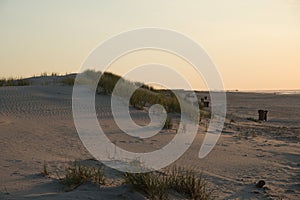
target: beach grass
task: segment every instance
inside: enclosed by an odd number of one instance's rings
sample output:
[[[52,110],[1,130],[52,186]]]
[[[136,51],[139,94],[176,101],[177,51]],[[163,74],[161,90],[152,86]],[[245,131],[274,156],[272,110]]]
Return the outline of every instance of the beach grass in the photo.
[[[168,173],[168,177],[167,179],[169,188],[171,188],[180,194],[190,199],[201,200],[206,200],[213,199],[213,194],[214,190],[208,188],[208,184],[207,180],[203,177],[202,173],[198,174],[193,171],[194,170],[189,170],[179,167],[173,167],[172,169],[168,170],[167,175]]]
[[[148,173],[134,173],[136,174],[130,173],[125,173],[124,175],[126,183],[130,185],[136,190],[145,194],[149,199],[158,200],[163,200],[168,199],[168,190],[169,186],[168,184],[167,177],[163,176],[156,172],[152,172]]]
[[[120,174],[120,178],[123,179],[124,183],[130,185],[135,190],[145,195],[147,198],[155,200],[166,200],[170,198],[170,194],[176,194],[184,199],[205,200],[209,200],[214,199],[214,189],[211,189],[207,180],[203,177],[202,173],[196,173],[195,171],[181,167],[174,166],[157,171],[155,171],[144,173],[133,173],[125,172]],[[58,176],[60,183],[66,186],[65,191],[71,191],[83,184],[88,182],[102,186],[106,184],[106,180],[104,166],[91,166],[74,161],[65,168],[65,171],[62,177]],[[47,163],[44,161],[42,174],[46,177],[51,177],[49,172]]]
[[[168,116],[167,116],[166,120],[165,120],[163,128],[166,129],[172,129],[173,125],[172,122],[172,118]]]
[[[64,77],[63,78],[61,81],[62,84],[67,85],[73,86],[75,81],[75,77],[66,76]]]
[[[7,78],[3,78],[1,79],[0,80],[0,87],[3,86],[26,86],[30,85],[29,81],[28,81],[24,79],[20,79],[22,78],[18,79],[11,78],[5,79]]]
[[[68,166],[65,170],[65,174],[64,178],[61,179],[61,183],[72,189],[74,189],[84,183],[89,182],[95,183],[99,185],[101,185],[105,184],[105,180],[103,167],[92,167],[81,164],[75,162],[72,165]]]
[[[151,105],[158,104],[163,105],[167,113],[179,113],[183,110],[188,114],[193,116],[197,115],[194,108],[191,106],[189,102],[182,101],[182,105],[179,102],[175,94],[170,90],[157,90],[152,87],[148,85],[123,79],[121,76],[108,72],[100,73],[102,72],[98,72],[91,70],[89,70],[82,73],[79,79],[78,83],[89,83],[88,79],[93,80],[97,80],[97,77],[101,77],[98,83],[98,88],[101,88],[101,93],[110,95],[112,94],[117,83],[121,82],[122,90],[117,90],[119,91],[115,94],[121,97],[127,97],[130,90],[135,90],[130,99],[130,104],[134,107],[138,109],[143,109],[147,104],[151,106]],[[201,103],[198,104],[200,109],[203,107]],[[183,109],[181,109],[181,105],[183,107]]]
[[[41,174],[44,176],[48,176],[47,177],[50,175],[48,170],[48,166],[46,162],[47,161],[44,161],[43,168],[43,170]]]
[[[177,192],[178,194],[182,195],[183,198],[199,200],[206,200],[213,199],[213,192],[215,191],[209,188],[207,180],[203,178],[202,174],[198,174],[193,171],[178,167],[174,167],[161,172],[154,171],[156,172],[142,173],[126,173],[124,175],[126,183],[131,185],[135,189],[143,193],[150,199],[168,199],[169,192],[172,190]]]

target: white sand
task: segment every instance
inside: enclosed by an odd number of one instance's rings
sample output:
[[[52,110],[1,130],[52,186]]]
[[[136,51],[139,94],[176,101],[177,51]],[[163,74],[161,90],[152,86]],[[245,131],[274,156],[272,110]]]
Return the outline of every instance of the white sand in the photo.
[[[190,148],[175,164],[196,169],[203,172],[216,190],[217,199],[300,199],[300,95],[285,95],[242,93],[228,93],[228,117],[222,136],[213,151],[205,158],[201,160],[197,157],[204,134],[205,121],[203,121],[196,139]],[[128,186],[121,184],[116,171],[109,170],[108,175],[112,176],[107,186],[100,188],[91,184],[85,184],[70,192],[64,192],[64,187],[60,184],[55,176],[55,171],[62,172],[67,162],[76,160],[87,161],[92,158],[81,143],[75,129],[72,118],[71,101],[72,86],[26,86],[24,87],[0,87],[0,199],[146,199],[141,195],[135,192]],[[141,140],[127,136],[120,131],[113,122],[110,113],[110,96],[97,95],[96,100],[97,113],[101,124],[110,139],[123,148],[140,152],[156,150],[166,144],[174,136],[173,132],[160,134],[150,139]],[[245,119],[248,117],[257,118],[257,109],[268,109],[269,122],[257,123]],[[132,110],[132,117],[140,124],[145,124],[148,120],[146,111]],[[40,175],[45,160],[48,164],[52,178],[46,178]],[[254,183],[262,179],[266,181],[266,188],[257,190]],[[235,121],[230,123],[231,119]]]

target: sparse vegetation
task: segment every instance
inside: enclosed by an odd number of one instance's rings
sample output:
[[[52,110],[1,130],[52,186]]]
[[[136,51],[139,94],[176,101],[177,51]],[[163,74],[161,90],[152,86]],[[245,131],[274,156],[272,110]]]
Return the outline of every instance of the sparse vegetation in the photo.
[[[77,187],[86,182],[92,182],[101,185],[105,184],[105,182],[104,171],[102,167],[91,167],[76,163],[75,161],[74,164],[66,168],[65,172],[65,176],[66,177],[62,178],[61,182],[72,189],[76,188]]]
[[[171,117],[167,116],[166,120],[165,120],[163,128],[166,129],[172,129],[172,125],[173,127],[172,122],[172,121]]]
[[[48,167],[47,163],[45,162],[47,161],[44,161],[42,175],[45,176],[49,176]]]
[[[75,81],[75,77],[73,77],[66,75],[68,76],[63,77],[63,80],[62,78],[61,83],[65,85],[69,85],[73,86]]]
[[[130,104],[138,109],[143,109],[147,105],[152,106],[150,105],[158,104],[163,105],[167,113],[171,113],[173,112],[180,113],[184,110],[186,115],[193,117],[193,118],[198,115],[193,106],[188,102],[183,99],[181,106],[175,94],[170,90],[156,90],[151,86],[145,85],[147,84],[133,82],[126,80],[119,76],[109,72],[102,73],[91,70],[87,70],[79,75],[77,80],[79,84],[85,84],[89,85],[95,81],[98,81],[98,79],[101,75],[101,77],[98,83],[98,89],[100,89],[96,91],[106,94],[112,94],[116,84],[120,81],[122,81],[122,89],[116,95],[123,97],[127,97],[129,91],[135,90],[133,94],[130,98]],[[22,79],[0,79],[0,86],[11,86],[30,85],[29,81]],[[67,74],[63,77],[57,82],[56,80],[54,83],[60,83],[66,85],[74,85],[75,81],[75,75]],[[58,76],[57,72],[49,74],[45,72],[41,73],[41,77]],[[200,110],[203,106],[200,102],[199,106]],[[46,81],[46,85],[48,84]]]
[[[112,94],[114,88],[117,83],[120,79],[123,79],[119,76],[108,72],[105,72],[101,77],[99,81],[98,86],[102,88],[104,93],[108,94]]]
[[[148,103],[150,105],[158,104],[163,105],[167,112],[168,113],[172,112],[176,112],[180,113],[181,111],[181,109],[178,101],[176,97],[174,96],[166,96],[163,94],[159,92],[155,92],[152,90],[147,90],[143,88],[140,88],[136,90],[131,97],[130,102],[130,104],[134,106],[135,107],[139,107],[144,106]]]
[[[43,74],[42,72],[40,76],[43,77],[47,77],[48,75],[48,73],[47,72],[43,72]]]
[[[206,200],[213,199],[213,190],[209,189],[207,185],[207,181],[202,177],[202,174],[198,175],[194,172],[190,170],[186,170],[182,168],[175,167],[170,170],[166,170],[165,172],[153,172],[141,174],[137,174],[125,173],[125,177],[126,183],[130,184],[136,189],[146,194],[148,198],[153,199],[168,199],[168,194],[169,190],[173,190],[180,194],[184,197],[189,199],[202,200]]]
[[[207,181],[203,178],[202,174],[198,175],[193,171],[178,167],[174,167],[168,173],[168,186],[174,190],[190,199],[201,200],[207,200],[212,199],[213,190],[209,189],[207,185]]]
[[[208,187],[208,182],[203,178],[202,173],[198,174],[193,171],[178,167],[173,167],[160,171],[156,171],[145,173],[123,173],[125,183],[130,185],[136,190],[145,194],[149,199],[158,200],[169,199],[169,194],[171,191],[176,192],[184,198],[199,200],[208,200],[213,199],[213,190]],[[104,185],[105,183],[104,167],[95,167],[77,163],[79,162],[75,162],[64,169],[65,171],[63,178],[57,175],[62,184],[66,186],[66,191],[70,191],[87,182],[91,182],[100,185]],[[42,174],[48,177],[50,177],[47,164],[48,163],[44,162]]]
[[[162,175],[157,172],[153,172],[149,173],[138,173],[134,174],[130,173],[125,173],[125,182],[133,186],[133,188],[141,192],[145,193],[146,196],[151,199],[156,200],[163,200],[168,199],[168,184],[167,177],[166,177]]]
[[[170,90],[156,90],[152,87],[141,83],[137,83],[126,80],[119,76],[115,74],[108,72],[103,73],[89,70],[84,72],[83,72],[79,80],[79,83],[85,84],[91,83],[91,81],[96,81],[98,77],[102,76],[101,77],[98,83],[98,87],[100,88],[101,93],[108,94],[112,94],[113,91],[118,81],[122,81],[122,90],[118,91],[117,95],[121,97],[127,97],[130,90],[135,90],[130,99],[130,104],[138,109],[142,109],[147,104],[151,105],[158,104],[163,105],[167,112],[168,113],[174,112],[181,113],[181,108],[179,102],[174,93]],[[185,102],[183,99],[183,104],[184,110],[188,113],[186,114],[195,115],[194,108],[191,107],[189,102]],[[201,108],[202,106],[200,103],[199,107]]]
[[[98,88],[101,88],[101,92],[105,94],[112,94],[114,88],[118,81],[122,81],[122,91],[119,91],[118,95],[121,97],[125,97],[128,95],[128,91],[138,87],[130,98],[130,104],[138,109],[144,109],[146,104],[150,105],[158,104],[163,105],[167,112],[168,113],[174,112],[181,113],[181,110],[185,110],[188,115],[192,116],[196,116],[197,114],[194,109],[190,104],[191,103],[183,101],[181,106],[178,100],[175,95],[171,90],[156,90],[151,86],[141,83],[137,83],[126,80],[119,76],[109,72],[102,73],[91,70],[87,70],[81,74],[78,78],[78,84],[90,84],[97,80],[101,75],[101,77],[98,83]],[[29,81],[24,79],[15,79],[12,78],[8,79],[0,79],[0,86],[15,86],[30,85]],[[65,85],[74,85],[75,77],[70,74],[67,74],[58,81],[54,83],[61,83]],[[44,77],[53,76],[58,76],[58,73],[54,73],[48,74],[46,71],[39,76]],[[202,108],[201,102],[198,108]],[[47,81],[45,85],[48,85]]]
[[[7,79],[3,78],[4,79],[0,79],[0,86],[25,86],[30,85],[29,81],[22,79],[17,79],[11,78]]]

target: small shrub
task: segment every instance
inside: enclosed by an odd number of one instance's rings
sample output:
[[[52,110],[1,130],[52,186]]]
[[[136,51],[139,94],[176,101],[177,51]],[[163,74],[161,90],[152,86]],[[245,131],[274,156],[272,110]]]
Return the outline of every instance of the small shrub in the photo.
[[[186,170],[182,168],[174,167],[173,169],[169,171],[168,182],[169,187],[173,189],[179,193],[189,198],[189,199],[202,200],[207,200],[212,199],[212,196],[213,190],[208,189],[207,185],[207,181],[203,178],[201,174],[197,176],[197,174],[191,170]]]
[[[74,85],[75,79],[74,77],[70,77],[66,76],[67,77],[64,77],[61,81],[62,84],[67,85],[72,85],[70,86]]]
[[[186,170],[183,168],[173,167],[175,168],[169,169],[164,172],[159,172],[139,173],[135,174],[129,173],[125,173],[125,181],[136,189],[145,193],[149,199],[168,199],[168,191],[172,189],[184,197],[189,199],[202,200],[206,200],[213,199],[213,190],[207,188],[207,182],[202,176],[202,174],[198,175],[190,170]]]
[[[47,176],[49,176],[48,167],[47,163],[44,161],[43,168],[42,175]]]
[[[166,129],[172,129],[172,125],[173,127],[172,122],[171,116],[170,118],[168,115],[166,120],[165,120],[163,128]]]
[[[92,182],[101,185],[105,184],[105,182],[104,171],[102,167],[97,167],[99,168],[93,167],[89,167],[84,165],[80,165],[75,162],[74,165],[67,167],[65,171],[65,176],[62,180],[62,183],[74,189],[75,188],[86,182]]]
[[[126,173],[124,174],[126,183],[127,183],[133,186],[136,190],[144,192],[148,198],[155,200],[161,200],[168,199],[168,187],[166,178],[162,177],[162,176],[155,172],[150,172],[152,173],[138,173],[134,174],[130,173]]]

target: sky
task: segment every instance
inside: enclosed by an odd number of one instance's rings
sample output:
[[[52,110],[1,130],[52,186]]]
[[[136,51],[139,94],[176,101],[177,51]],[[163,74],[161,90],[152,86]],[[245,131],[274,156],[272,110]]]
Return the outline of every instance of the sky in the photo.
[[[300,0],[191,0],[187,1],[179,0],[154,0],[150,1],[142,0],[112,0],[108,1],[96,0],[25,0],[0,0],[0,77],[27,77],[40,74],[44,72],[55,72],[63,74],[78,71],[83,62],[94,48],[102,42],[121,32],[144,27],[159,27],[177,31],[191,38],[203,47],[214,63],[222,77],[225,89],[232,90],[286,90],[300,89]],[[132,66],[152,61],[165,63],[172,65],[187,76],[195,89],[205,88],[205,79],[197,77],[189,65],[171,55],[160,52],[143,51],[122,57],[111,66],[114,73],[123,73],[121,68],[125,65]],[[143,79],[143,75],[138,78]]]

